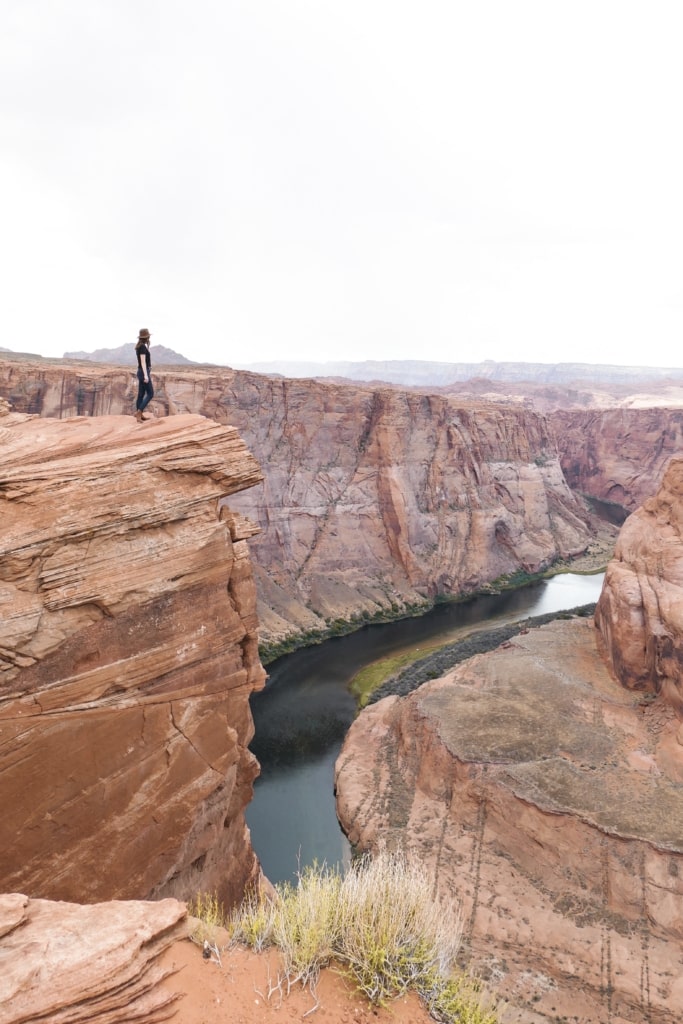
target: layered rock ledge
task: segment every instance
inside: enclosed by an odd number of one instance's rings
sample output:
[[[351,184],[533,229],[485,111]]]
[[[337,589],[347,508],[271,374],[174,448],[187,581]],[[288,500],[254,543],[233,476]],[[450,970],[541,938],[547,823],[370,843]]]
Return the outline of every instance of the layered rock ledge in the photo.
[[[223,505],[225,497],[260,481],[260,468],[235,430],[197,416],[178,416],[137,424],[132,416],[54,420],[11,414],[0,417],[0,804],[0,890],[24,892],[30,896],[84,902],[116,898],[185,897],[199,889],[218,890],[225,902],[233,902],[259,870],[243,817],[258,767],[247,747],[253,732],[248,697],[265,680],[257,649],[256,595],[246,540],[254,528]]]
[[[127,1024],[132,1021],[151,1024],[173,1018],[177,996],[163,986],[170,972],[159,960],[169,946],[188,934],[185,905],[175,900],[110,902],[88,906],[28,898],[21,894],[0,894],[0,1024],[36,1024],[39,1020],[51,1024]]]
[[[350,729],[335,769],[339,819],[352,842],[363,850],[386,844],[415,852],[433,873],[435,892],[456,892],[463,898],[466,958],[511,1002],[504,1020],[521,1022],[571,1020],[580,1024],[631,1024],[634,1020],[663,1024],[679,1022],[683,991],[680,951],[683,938],[683,750],[677,717],[664,702],[643,701],[616,682],[599,654],[593,623],[579,619],[557,622],[520,635],[497,650],[471,659],[405,698],[389,697],[364,710]]]

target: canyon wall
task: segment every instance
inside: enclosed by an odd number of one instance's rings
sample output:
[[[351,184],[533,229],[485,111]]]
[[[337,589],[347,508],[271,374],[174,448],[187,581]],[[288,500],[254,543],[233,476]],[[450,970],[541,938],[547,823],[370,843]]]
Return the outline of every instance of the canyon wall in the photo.
[[[541,1024],[571,1019],[576,1024],[678,1024],[683,999],[680,947],[683,940],[683,731],[670,705],[641,700],[616,682],[599,654],[593,622],[578,618],[524,631],[496,650],[469,660],[403,698],[388,697],[362,711],[348,732],[336,766],[337,811],[344,830],[358,850],[400,849],[419,859],[433,877],[434,891],[462,899],[464,930],[463,957],[509,1004],[504,1021]]]
[[[265,674],[258,657],[255,589],[246,540],[255,530],[241,515],[225,507],[225,498],[260,481],[260,468],[234,429],[187,414],[138,424],[132,416],[69,417],[59,421],[6,412],[0,418],[0,804],[0,890],[84,903],[113,898],[188,897],[198,890],[217,891],[226,903],[233,903],[259,871],[243,816],[259,766],[247,748],[253,734],[248,695],[263,685]]]
[[[575,410],[557,410],[548,416],[557,438],[563,472],[570,487],[582,494],[619,505],[630,512],[657,491],[666,464],[671,456],[683,451],[683,408],[622,408],[585,411]]]
[[[669,461],[658,491],[630,516],[620,531],[613,560],[609,563],[595,617],[612,669],[621,683],[628,688],[660,695],[683,714],[683,457],[674,457]]]
[[[498,578],[521,571],[532,573],[585,551],[592,539],[587,512],[565,483],[555,440],[544,418],[525,408],[463,401],[388,388],[272,378],[225,369],[194,368],[190,371],[165,369],[155,375],[157,413],[198,412],[220,423],[234,423],[263,467],[264,483],[233,503],[261,528],[252,544],[260,599],[261,639],[275,650],[292,636],[324,634],[343,624],[425,608],[439,596],[470,592]],[[131,410],[136,385],[131,372],[89,364],[73,365],[0,359],[0,392],[18,410],[48,416],[103,415]]]
[[[435,892],[460,894],[465,914],[464,956],[511,1005],[505,1020],[543,1023],[568,1018],[580,1024],[631,1024],[634,1020],[670,1024],[679,1021],[683,995],[680,951],[683,938],[683,512],[683,457],[669,458],[659,490],[624,522],[607,573],[593,623],[585,620],[556,621],[539,629],[526,629],[494,651],[472,658],[404,698],[388,697],[363,711],[348,732],[335,769],[338,816],[353,845],[364,850],[387,846],[409,851],[433,873]]]

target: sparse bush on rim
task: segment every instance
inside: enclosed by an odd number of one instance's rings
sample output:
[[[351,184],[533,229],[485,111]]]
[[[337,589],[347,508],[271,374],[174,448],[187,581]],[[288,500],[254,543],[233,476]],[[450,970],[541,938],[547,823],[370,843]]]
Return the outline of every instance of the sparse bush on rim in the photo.
[[[197,919],[197,925],[191,936],[192,940],[201,946],[206,941],[212,943],[216,941],[217,930],[225,927],[225,914],[223,906],[218,899],[217,895],[199,892],[188,906],[188,911],[191,916]]]
[[[412,988],[420,995],[433,1018],[445,1024],[497,1024],[498,1013],[478,981],[456,969],[455,961],[460,945],[463,923],[455,900],[436,900],[424,867],[400,855],[383,852],[357,859],[345,875],[317,864],[302,871],[296,885],[278,885],[276,898],[251,893],[225,923],[232,940],[258,950],[276,945],[283,957],[283,975],[278,986],[288,989],[298,982],[309,987],[314,996],[321,969],[329,964],[349,976],[371,1002],[381,1005]]]

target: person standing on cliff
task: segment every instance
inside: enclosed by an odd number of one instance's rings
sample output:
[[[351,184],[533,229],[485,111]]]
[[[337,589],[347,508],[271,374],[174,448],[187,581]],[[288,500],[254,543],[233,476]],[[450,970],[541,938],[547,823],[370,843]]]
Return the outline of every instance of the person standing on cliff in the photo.
[[[154,396],[151,373],[150,340],[151,336],[148,329],[144,328],[139,331],[139,336],[136,345],[138,392],[136,404],[136,420],[140,422],[149,418],[143,415],[143,411]]]

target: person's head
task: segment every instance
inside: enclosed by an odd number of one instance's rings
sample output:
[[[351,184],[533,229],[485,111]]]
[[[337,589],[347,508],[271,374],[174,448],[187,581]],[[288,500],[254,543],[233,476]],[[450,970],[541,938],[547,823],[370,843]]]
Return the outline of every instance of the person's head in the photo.
[[[144,345],[149,345],[151,336],[149,330],[145,328],[140,329],[137,343],[136,348]]]

